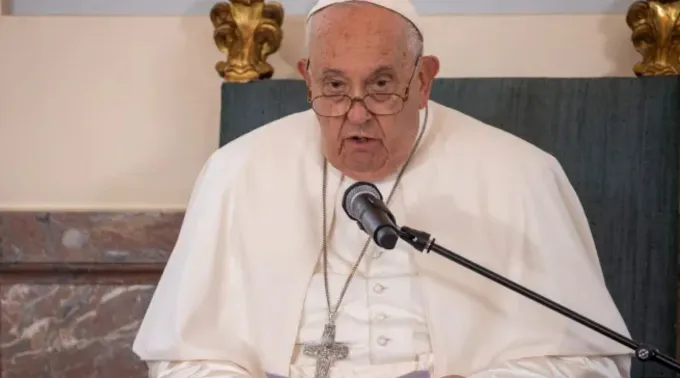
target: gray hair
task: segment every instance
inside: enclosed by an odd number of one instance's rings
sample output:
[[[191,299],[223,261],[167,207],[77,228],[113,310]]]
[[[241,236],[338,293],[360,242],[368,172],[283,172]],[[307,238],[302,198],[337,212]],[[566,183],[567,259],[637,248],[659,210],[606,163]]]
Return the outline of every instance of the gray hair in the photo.
[[[407,46],[410,52],[415,56],[420,56],[423,54],[424,46],[424,41],[422,35],[415,25],[409,20],[402,16],[402,18],[405,22],[405,30]],[[305,54],[309,55],[310,42],[314,32],[315,28],[313,24],[316,13],[315,12],[308,20],[305,25],[305,42],[304,46],[305,50]],[[361,2],[356,2],[351,1],[349,2],[341,3],[342,5],[359,4]]]

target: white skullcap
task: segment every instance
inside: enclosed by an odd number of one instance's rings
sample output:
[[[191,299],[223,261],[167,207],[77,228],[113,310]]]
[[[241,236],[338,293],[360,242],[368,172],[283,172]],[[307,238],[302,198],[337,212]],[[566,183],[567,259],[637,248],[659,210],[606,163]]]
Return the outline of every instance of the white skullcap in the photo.
[[[309,22],[309,18],[317,12],[329,6],[336,4],[352,1],[354,2],[359,1],[368,3],[383,7],[399,14],[411,22],[416,28],[424,39],[423,25],[417,12],[410,0],[319,0],[313,8],[311,9],[306,18],[305,23]]]

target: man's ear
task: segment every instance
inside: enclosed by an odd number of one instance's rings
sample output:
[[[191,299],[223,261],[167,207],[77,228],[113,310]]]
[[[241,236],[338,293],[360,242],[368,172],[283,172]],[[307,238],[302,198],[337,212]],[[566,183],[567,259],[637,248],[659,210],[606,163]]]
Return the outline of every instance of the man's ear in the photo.
[[[300,59],[297,63],[297,70],[300,75],[305,81],[307,85],[309,89],[311,81],[310,78],[309,73],[307,69],[308,59],[302,58],[304,59]]]
[[[420,87],[419,89],[421,102],[421,109],[424,108],[429,100],[433,82],[439,71],[440,65],[439,59],[435,56],[423,56],[421,59],[421,67],[419,71]]]

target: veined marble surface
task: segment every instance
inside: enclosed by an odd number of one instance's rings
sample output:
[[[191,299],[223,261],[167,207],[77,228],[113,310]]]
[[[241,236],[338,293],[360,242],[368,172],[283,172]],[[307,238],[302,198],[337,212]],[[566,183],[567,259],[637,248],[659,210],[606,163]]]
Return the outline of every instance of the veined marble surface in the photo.
[[[11,264],[12,278],[4,280],[0,276],[0,378],[147,378],[146,366],[130,351],[133,340],[155,288],[153,279],[139,279],[143,274],[136,267],[146,264],[163,266],[172,251],[183,219],[183,213],[107,213],[85,212],[46,213],[34,212],[0,212],[0,265]],[[102,284],[96,274],[80,276],[64,268],[75,263],[84,263],[88,266],[115,266],[114,275],[119,275],[115,284]],[[42,266],[40,275],[33,274],[32,266]],[[52,276],[53,279],[43,280],[44,276]],[[150,283],[141,286],[138,282]]]
[[[146,263],[165,262],[170,254],[176,240],[184,213],[104,213],[74,212],[70,213],[8,212],[0,212],[0,263],[33,263],[82,262],[105,263]]]
[[[131,351],[131,346],[140,323],[154,290],[154,286],[88,286],[15,284],[1,287],[2,315],[0,322],[0,349],[2,361],[1,378],[142,378],[147,376],[146,367]]]

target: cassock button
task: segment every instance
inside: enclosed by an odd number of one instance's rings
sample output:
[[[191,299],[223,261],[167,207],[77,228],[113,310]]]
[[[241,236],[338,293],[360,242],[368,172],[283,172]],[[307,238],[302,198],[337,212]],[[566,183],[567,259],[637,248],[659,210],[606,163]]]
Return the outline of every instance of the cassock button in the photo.
[[[381,346],[386,346],[389,340],[389,339],[383,336],[381,336],[377,339],[377,343]]]
[[[375,293],[379,293],[378,294],[382,293],[385,289],[385,287],[384,286],[380,284],[376,284],[373,289]]]

